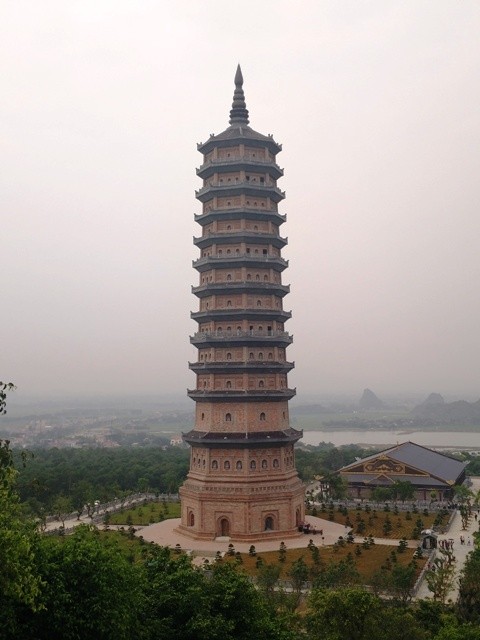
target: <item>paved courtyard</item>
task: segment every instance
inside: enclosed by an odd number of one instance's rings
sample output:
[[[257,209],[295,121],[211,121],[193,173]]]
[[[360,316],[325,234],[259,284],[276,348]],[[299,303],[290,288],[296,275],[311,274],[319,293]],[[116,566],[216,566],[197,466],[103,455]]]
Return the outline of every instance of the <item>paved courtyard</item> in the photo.
[[[474,540],[473,539],[473,533],[479,530],[479,522],[472,517],[466,530],[462,530],[462,523],[460,513],[457,511],[454,517],[449,530],[445,535],[440,535],[438,540],[454,540],[453,547],[456,566],[456,582],[454,590],[447,597],[453,601],[456,601],[458,594],[458,578],[468,555],[473,549]],[[428,598],[432,598],[432,593],[428,590],[426,581],[424,580],[417,594],[417,598],[421,599]],[[471,489],[475,493],[480,490],[480,477],[473,477]],[[460,536],[465,537],[465,544],[461,545],[460,540]],[[470,539],[470,544],[467,543]]]

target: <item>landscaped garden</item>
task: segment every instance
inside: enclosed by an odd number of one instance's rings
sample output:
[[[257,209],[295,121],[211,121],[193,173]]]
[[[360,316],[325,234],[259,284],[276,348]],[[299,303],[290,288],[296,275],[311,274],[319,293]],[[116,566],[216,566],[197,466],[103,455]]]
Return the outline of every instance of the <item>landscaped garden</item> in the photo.
[[[243,571],[254,578],[258,578],[264,574],[267,566],[276,567],[277,578],[281,580],[290,580],[296,573],[303,576],[304,581],[323,581],[327,587],[340,583],[374,585],[381,575],[385,576],[401,573],[402,569],[411,572],[410,584],[418,576],[426,561],[419,551],[408,548],[405,539],[397,545],[377,545],[370,537],[358,543],[340,542],[328,547],[316,546],[312,540],[307,548],[288,549],[284,543],[280,543],[278,551],[257,552],[252,545],[249,553],[238,553],[232,544],[222,561],[238,563]]]
[[[148,525],[168,519],[180,517],[180,502],[155,501],[146,503],[127,509],[123,509],[113,514],[109,515],[107,519],[108,524],[123,525],[129,526],[132,525]]]
[[[348,509],[343,506],[335,506],[331,504],[323,504],[318,508],[312,508],[308,510],[308,514],[343,525],[352,530],[355,536],[371,536],[375,538],[382,537],[396,539],[404,537],[408,539],[419,539],[422,530],[435,527],[438,531],[447,524],[450,514],[447,510],[432,512],[427,509],[418,510],[415,506],[410,510],[401,510],[395,505],[386,505],[383,509],[377,510],[368,505],[358,505],[356,509]]]

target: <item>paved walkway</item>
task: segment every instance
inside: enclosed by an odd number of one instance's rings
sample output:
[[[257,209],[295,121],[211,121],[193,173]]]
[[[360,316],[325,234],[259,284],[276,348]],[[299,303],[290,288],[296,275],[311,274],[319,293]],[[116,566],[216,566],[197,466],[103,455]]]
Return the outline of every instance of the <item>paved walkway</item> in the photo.
[[[454,545],[453,547],[456,567],[456,580],[455,587],[447,597],[453,601],[456,601],[458,597],[458,578],[468,555],[473,549],[474,540],[472,534],[479,530],[479,526],[480,522],[474,519],[473,515],[466,530],[462,530],[462,523],[459,511],[457,511],[454,517],[449,530],[445,535],[440,535],[438,540],[447,540],[454,539]],[[426,580],[423,581],[417,593],[417,599],[431,599],[432,595],[427,586]],[[472,489],[474,493],[480,490],[480,478],[475,476],[472,480]],[[461,545],[460,540],[460,536],[465,537],[465,544]],[[470,539],[470,545],[467,544]]]
[[[137,534],[142,536],[147,542],[154,542],[162,546],[175,547],[177,543],[184,549],[192,552],[194,556],[201,555],[208,557],[213,557],[217,551],[226,552],[231,541],[227,538],[219,538],[202,541],[193,540],[187,536],[183,535],[176,530],[180,523],[180,519],[170,519],[162,522],[149,525],[137,530]],[[318,517],[306,516],[306,522],[310,523],[317,531],[322,530],[324,535],[300,533],[293,538],[285,538],[284,542],[288,548],[306,548],[311,538],[317,546],[332,545],[338,540],[339,536],[346,536],[346,530],[344,526]],[[280,540],[277,538],[271,541],[259,541],[254,543],[257,552],[275,551],[279,549]],[[235,550],[243,553],[247,553],[252,543],[233,542]],[[374,538],[377,544],[393,545],[398,546],[398,540],[392,539]],[[409,547],[416,548],[418,541],[409,541]],[[363,537],[357,537],[355,541],[363,541]]]

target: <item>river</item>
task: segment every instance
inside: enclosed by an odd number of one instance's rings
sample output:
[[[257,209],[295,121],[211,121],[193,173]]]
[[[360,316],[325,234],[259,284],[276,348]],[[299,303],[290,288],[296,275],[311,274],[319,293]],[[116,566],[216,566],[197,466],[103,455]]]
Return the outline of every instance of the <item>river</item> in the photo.
[[[408,441],[424,446],[436,448],[443,448],[480,449],[480,433],[468,432],[451,432],[447,431],[437,432],[432,431],[378,430],[345,430],[340,429],[328,431],[305,431],[301,443],[311,445],[317,445],[321,442],[329,442],[337,446],[352,444],[370,445],[391,446]]]

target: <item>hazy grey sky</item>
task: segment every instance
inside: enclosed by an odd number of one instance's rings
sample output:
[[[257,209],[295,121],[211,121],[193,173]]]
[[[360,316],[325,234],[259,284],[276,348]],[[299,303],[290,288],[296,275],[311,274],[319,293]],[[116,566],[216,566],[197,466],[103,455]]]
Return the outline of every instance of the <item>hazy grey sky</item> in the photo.
[[[193,192],[201,184],[194,171],[202,162],[195,144],[227,128],[237,62],[241,62],[252,127],[284,144],[278,159],[286,174],[279,184],[288,195],[280,210],[289,217],[281,232],[290,238],[284,254],[291,262],[283,280],[293,286],[284,306],[295,314],[286,326],[295,338],[288,357],[297,363],[289,381],[300,393],[360,393],[366,385],[380,394],[398,391],[436,392],[480,395],[480,254],[480,3],[476,0],[350,0],[243,0],[240,4],[216,0],[42,0],[0,0],[1,143],[0,223],[0,379],[15,380],[20,393],[181,393],[195,384],[186,362],[197,358],[188,338],[196,329],[188,314],[198,306],[189,289],[198,280],[190,261],[198,255],[191,238],[201,232],[192,215],[201,211]]]

